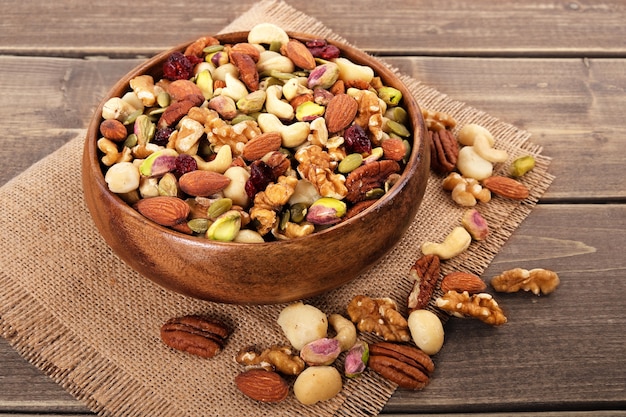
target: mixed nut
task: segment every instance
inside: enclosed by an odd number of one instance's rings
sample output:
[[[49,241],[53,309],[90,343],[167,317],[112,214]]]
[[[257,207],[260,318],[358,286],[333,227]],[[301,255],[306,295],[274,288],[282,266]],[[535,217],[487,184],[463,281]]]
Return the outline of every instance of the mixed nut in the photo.
[[[145,74],[131,78],[126,94],[108,100],[103,106],[98,149],[108,188],[152,221],[180,232],[220,241],[256,242],[301,237],[338,223],[364,209],[387,192],[397,180],[411,151],[411,128],[401,91],[384,84],[371,67],[351,61],[335,46],[323,39],[304,41],[293,39],[277,25],[263,23],[252,28],[244,42],[225,44],[212,37],[199,38],[183,51],[172,53],[165,61],[161,80]]]

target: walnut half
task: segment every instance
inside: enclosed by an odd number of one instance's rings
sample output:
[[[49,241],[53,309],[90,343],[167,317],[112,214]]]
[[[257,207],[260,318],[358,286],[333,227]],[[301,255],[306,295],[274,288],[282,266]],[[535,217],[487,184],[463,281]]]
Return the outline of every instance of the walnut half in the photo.
[[[459,293],[455,291],[449,291],[437,299],[435,303],[437,307],[457,317],[465,318],[466,317],[476,318],[490,325],[500,325],[506,323],[507,319],[502,310],[490,294],[486,293],[480,293],[471,295],[466,291]]]
[[[558,275],[552,271],[544,269],[536,269],[528,270],[520,268],[516,268],[504,272],[491,280],[491,284],[496,291],[509,293],[516,292],[520,290],[531,291],[536,295],[543,294],[548,294],[554,291],[560,282]]]

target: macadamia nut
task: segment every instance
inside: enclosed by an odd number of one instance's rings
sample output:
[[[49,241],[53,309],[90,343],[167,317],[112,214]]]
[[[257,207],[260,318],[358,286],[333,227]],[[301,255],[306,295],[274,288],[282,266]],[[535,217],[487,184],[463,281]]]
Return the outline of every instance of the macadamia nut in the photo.
[[[425,353],[429,355],[434,355],[440,350],[444,342],[444,330],[440,319],[435,314],[428,310],[421,309],[413,311],[409,316],[407,321],[412,338],[417,347],[421,349]]]
[[[325,313],[314,306],[298,302],[290,305],[284,308],[279,315],[277,322],[282,329],[285,335],[291,344],[296,350],[300,350],[308,343],[325,337],[328,330],[328,319]]]
[[[293,387],[295,396],[302,404],[309,405],[328,400],[336,396],[342,390],[342,379],[338,370],[331,366],[315,366],[305,369],[297,378]]]

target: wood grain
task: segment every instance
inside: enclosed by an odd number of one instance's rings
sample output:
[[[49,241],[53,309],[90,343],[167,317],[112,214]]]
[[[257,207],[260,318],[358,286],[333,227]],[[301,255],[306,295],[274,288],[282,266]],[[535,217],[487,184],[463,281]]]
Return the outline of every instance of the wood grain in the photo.
[[[606,1],[555,1],[537,0],[521,2],[496,2],[485,0],[453,0],[412,2],[392,0],[383,4],[374,0],[354,2],[313,2],[306,0],[290,0],[291,6],[323,22],[327,26],[364,49],[383,54],[454,56],[622,56],[626,51],[626,4],[618,0]],[[253,5],[255,1],[223,2],[210,6],[199,0],[165,3],[155,0],[142,0],[129,7],[128,2],[116,0],[86,4],[77,0],[65,0],[61,7],[56,3],[21,2],[16,0],[9,0],[4,3],[0,24],[3,28],[0,38],[0,53],[37,55],[130,57],[150,55],[174,45],[220,29]]]

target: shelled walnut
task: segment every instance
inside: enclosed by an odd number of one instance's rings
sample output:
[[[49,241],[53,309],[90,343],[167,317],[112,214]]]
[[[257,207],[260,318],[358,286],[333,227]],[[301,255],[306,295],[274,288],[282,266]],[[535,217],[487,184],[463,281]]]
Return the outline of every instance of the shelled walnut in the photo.
[[[536,295],[543,294],[548,294],[552,292],[556,289],[560,282],[558,275],[552,271],[544,269],[534,269],[528,270],[520,268],[516,268],[505,271],[491,280],[491,284],[497,292],[516,292],[520,290],[531,291]]]

